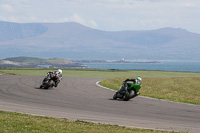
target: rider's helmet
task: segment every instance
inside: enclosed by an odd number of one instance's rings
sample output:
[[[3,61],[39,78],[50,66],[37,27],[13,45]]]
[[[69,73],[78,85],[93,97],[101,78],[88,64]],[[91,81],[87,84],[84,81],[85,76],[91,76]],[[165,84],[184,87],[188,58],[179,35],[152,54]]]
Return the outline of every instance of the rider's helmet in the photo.
[[[142,79],[139,75],[136,79],[136,84],[139,84],[141,87],[142,84],[141,83]]]
[[[57,72],[58,74],[62,74],[62,70],[60,69],[58,69]]]
[[[142,81],[142,79],[139,75],[136,79],[140,81]]]

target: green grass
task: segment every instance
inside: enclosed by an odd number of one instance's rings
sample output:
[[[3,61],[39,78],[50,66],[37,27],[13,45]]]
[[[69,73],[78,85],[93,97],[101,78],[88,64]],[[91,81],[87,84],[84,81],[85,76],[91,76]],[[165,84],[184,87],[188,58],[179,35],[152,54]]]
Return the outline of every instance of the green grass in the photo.
[[[193,104],[200,105],[200,78],[194,77],[175,77],[171,78],[143,78],[142,84],[142,88],[140,90],[141,95],[143,96],[161,99],[178,102],[187,103]],[[115,78],[113,79],[107,79],[100,82],[100,85],[116,90],[118,90],[120,87],[122,83],[125,78]]]
[[[148,71],[130,70],[129,71],[123,70],[107,70],[89,69],[63,69],[63,76],[66,77],[85,77],[104,78],[116,78],[131,77],[135,77],[140,76],[144,78],[151,78],[162,77],[166,78],[170,77],[200,77],[200,73],[184,72],[174,72],[156,71]],[[0,68],[0,73],[10,74],[17,75],[26,75],[41,76],[45,76],[48,71],[56,71],[56,69],[50,69],[32,68]]]
[[[83,121],[75,120],[77,121],[75,121],[64,119],[53,118],[49,117],[33,116],[25,114],[15,113],[0,111],[0,132],[3,133],[12,133],[10,132],[17,133],[30,133],[28,132],[36,133],[40,132],[41,133],[170,133],[167,131],[159,131],[147,129],[127,128],[122,126],[103,124],[99,124]]]

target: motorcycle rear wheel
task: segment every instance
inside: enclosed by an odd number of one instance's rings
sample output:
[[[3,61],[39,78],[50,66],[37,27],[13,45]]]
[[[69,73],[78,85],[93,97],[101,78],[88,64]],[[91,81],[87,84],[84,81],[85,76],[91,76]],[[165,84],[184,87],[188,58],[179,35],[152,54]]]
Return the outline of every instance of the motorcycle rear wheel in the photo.
[[[48,85],[44,87],[44,89],[48,89],[49,87],[49,85]]]
[[[132,98],[133,98],[134,94],[134,91],[132,90],[131,89],[129,93],[128,91],[123,97],[123,100],[126,101],[127,101]]]
[[[129,99],[133,98],[135,95],[135,91],[131,90],[129,94]]]
[[[49,84],[44,87],[44,89],[49,89],[47,88],[53,87],[53,82],[54,81],[50,80]]]

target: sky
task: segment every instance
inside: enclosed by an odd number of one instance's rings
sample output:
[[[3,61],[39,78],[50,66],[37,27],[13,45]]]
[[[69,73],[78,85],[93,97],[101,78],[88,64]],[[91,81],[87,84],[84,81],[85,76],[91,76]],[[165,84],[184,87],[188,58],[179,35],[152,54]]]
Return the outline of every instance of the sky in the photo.
[[[185,29],[191,32],[198,33],[200,34],[200,0],[0,0],[0,21],[5,21],[21,23],[32,23],[36,22],[38,23],[43,22],[48,23],[76,22],[92,28],[107,31],[137,30],[149,30],[163,28],[168,27]]]

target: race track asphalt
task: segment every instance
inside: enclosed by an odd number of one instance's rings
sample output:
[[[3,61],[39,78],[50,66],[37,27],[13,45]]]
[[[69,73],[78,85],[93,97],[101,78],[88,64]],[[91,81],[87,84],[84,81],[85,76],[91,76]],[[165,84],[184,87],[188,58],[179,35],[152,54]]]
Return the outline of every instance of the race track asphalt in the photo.
[[[160,100],[142,97],[137,97],[128,101],[116,100],[112,100],[114,92],[100,87],[96,85],[97,80],[98,82],[102,78],[90,78],[64,77],[60,83],[57,88],[52,88],[47,90],[39,88],[40,84],[44,77],[36,76],[3,75],[0,75],[0,110],[17,112],[30,114],[37,115],[71,119],[72,120],[84,120],[99,123],[115,124],[124,126],[144,128],[167,130],[184,131],[194,132],[195,133],[200,132],[200,106],[171,102]]]

